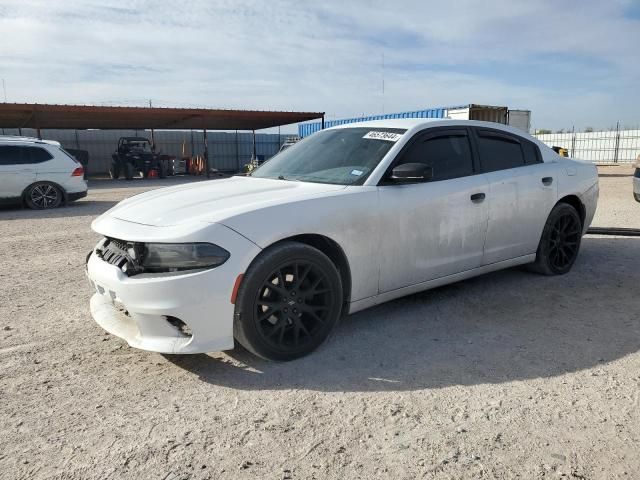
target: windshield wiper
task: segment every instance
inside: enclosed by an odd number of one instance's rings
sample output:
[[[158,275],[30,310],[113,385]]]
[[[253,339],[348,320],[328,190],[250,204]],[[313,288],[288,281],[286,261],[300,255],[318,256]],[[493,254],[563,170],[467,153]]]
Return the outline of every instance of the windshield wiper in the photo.
[[[280,175],[276,178],[279,180],[292,181],[299,182],[303,181],[302,180],[295,178],[285,177],[284,175]]]

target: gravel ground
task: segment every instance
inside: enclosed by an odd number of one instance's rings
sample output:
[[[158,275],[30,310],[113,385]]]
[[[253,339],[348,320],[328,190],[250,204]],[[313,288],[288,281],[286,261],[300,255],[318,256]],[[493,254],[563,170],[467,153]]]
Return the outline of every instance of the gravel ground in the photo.
[[[624,166],[602,167],[599,168],[601,191],[597,212],[592,225],[599,227],[613,227],[640,228],[640,203],[636,202],[633,196],[633,188],[632,177],[634,170],[631,166],[625,165]]]
[[[345,318],[330,341],[312,356],[283,365],[258,360],[242,350],[195,356],[165,356],[131,349],[122,341],[103,332],[90,318],[88,304],[91,292],[83,273],[84,256],[99,238],[88,228],[92,219],[119,200],[141,191],[181,180],[126,183],[95,182],[88,198],[65,208],[45,213],[22,210],[0,210],[0,478],[112,479],[327,478],[586,478],[640,478],[640,294],[640,238],[586,236],[575,268],[567,276],[547,278],[514,268],[408,297]],[[640,206],[630,197],[630,178],[608,172],[601,179],[601,202],[596,226],[640,226]]]

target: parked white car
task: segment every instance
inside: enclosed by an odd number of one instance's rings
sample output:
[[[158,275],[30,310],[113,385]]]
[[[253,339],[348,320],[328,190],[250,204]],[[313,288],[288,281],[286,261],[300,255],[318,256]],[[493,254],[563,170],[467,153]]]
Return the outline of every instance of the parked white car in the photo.
[[[328,337],[342,314],[348,314],[405,295],[507,267],[526,264],[546,275],[567,274],[577,257],[582,237],[593,218],[599,192],[596,166],[560,157],[544,144],[514,128],[486,122],[417,119],[377,121],[340,126],[318,132],[273,157],[250,175],[155,190],[126,199],[94,221],[91,228],[104,236],[87,258],[87,273],[95,291],[90,303],[93,317],[104,329],[126,340],[131,346],[164,353],[194,353],[233,349],[234,339],[252,352],[267,359],[288,360],[310,353]]]
[[[0,203],[7,204],[23,204],[33,209],[44,209],[55,208],[64,203],[87,196],[87,183],[84,179],[84,170],[81,164],[72,156],[62,149],[59,142],[23,137],[0,136]]]

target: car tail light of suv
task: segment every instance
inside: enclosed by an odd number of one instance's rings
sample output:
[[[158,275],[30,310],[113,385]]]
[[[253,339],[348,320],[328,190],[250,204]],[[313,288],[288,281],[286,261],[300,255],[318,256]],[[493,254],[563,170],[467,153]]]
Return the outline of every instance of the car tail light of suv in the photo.
[[[79,167],[75,168],[71,175],[71,176],[75,177],[78,176],[82,177],[84,174],[84,168],[82,167]]]

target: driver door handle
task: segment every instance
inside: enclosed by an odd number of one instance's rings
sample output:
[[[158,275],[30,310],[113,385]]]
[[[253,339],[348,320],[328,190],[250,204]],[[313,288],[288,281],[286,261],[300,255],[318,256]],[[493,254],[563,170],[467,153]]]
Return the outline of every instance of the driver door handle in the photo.
[[[486,196],[485,193],[474,193],[476,194],[472,194],[470,198],[472,202],[477,203],[483,202]]]
[[[553,181],[553,177],[543,177],[541,180],[544,185],[547,186],[551,185]]]

